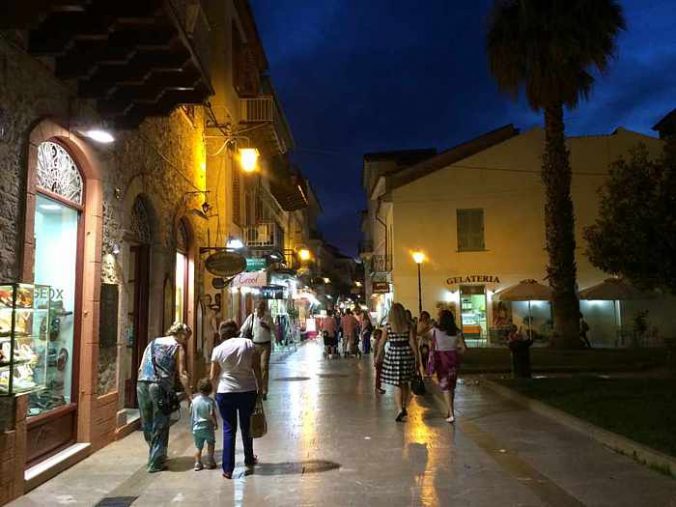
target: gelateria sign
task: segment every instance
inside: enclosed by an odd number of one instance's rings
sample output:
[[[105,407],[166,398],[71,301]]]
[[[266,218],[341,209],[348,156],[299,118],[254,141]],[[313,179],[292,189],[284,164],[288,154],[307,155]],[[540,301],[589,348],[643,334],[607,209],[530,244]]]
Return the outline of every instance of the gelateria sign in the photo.
[[[449,285],[472,284],[484,284],[486,283],[499,284],[500,280],[498,276],[494,275],[464,275],[458,276],[450,277],[446,279],[446,284]]]

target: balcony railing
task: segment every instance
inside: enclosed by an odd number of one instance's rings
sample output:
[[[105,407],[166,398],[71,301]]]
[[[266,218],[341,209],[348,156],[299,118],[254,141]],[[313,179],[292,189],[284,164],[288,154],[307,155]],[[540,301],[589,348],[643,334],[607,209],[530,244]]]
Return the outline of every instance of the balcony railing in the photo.
[[[247,226],[243,227],[244,242],[247,247],[257,249],[282,249],[284,241],[283,231],[277,223],[273,222],[262,222],[255,225]]]
[[[271,96],[262,96],[255,98],[248,98],[240,99],[241,114],[242,122],[247,123],[255,123],[272,122],[274,119],[274,98]]]
[[[383,255],[375,255],[371,257],[369,264],[369,268],[371,273],[387,273],[391,272],[392,268],[392,260],[391,256]]]

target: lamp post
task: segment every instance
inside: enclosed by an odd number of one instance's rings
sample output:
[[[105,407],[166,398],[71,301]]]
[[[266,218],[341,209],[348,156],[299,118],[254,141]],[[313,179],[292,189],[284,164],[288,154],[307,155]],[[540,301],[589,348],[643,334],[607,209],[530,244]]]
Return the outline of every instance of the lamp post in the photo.
[[[421,251],[414,251],[412,254],[412,258],[417,265],[418,285],[418,289],[419,317],[422,312],[422,302],[421,279],[421,264],[425,261],[426,255]]]

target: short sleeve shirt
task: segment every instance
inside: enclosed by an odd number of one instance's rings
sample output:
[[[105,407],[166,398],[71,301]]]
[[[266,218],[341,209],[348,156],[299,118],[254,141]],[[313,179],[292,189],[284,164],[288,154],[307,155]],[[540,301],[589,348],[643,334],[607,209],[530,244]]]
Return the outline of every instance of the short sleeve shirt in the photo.
[[[217,393],[245,392],[257,390],[257,386],[252,366],[255,347],[250,339],[238,337],[228,339],[215,348],[212,354],[212,362],[219,364],[221,370],[217,389]]]
[[[215,403],[213,399],[207,396],[200,394],[192,401],[191,408],[191,425],[193,431],[209,429],[213,429],[213,421],[212,414],[215,414]]]

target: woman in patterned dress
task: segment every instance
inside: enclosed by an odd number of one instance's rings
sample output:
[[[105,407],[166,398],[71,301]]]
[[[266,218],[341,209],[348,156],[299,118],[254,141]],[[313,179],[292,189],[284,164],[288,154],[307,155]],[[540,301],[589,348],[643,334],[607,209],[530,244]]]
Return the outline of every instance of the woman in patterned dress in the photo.
[[[408,414],[406,408],[410,399],[410,383],[414,376],[417,369],[420,369],[420,361],[419,352],[416,343],[415,328],[411,326],[403,306],[399,303],[394,303],[389,313],[387,328],[383,338],[378,342],[377,361],[384,356],[382,371],[382,382],[396,387],[395,398],[398,410],[398,414],[395,420],[401,423]],[[385,353],[385,346],[386,341],[390,345]]]

